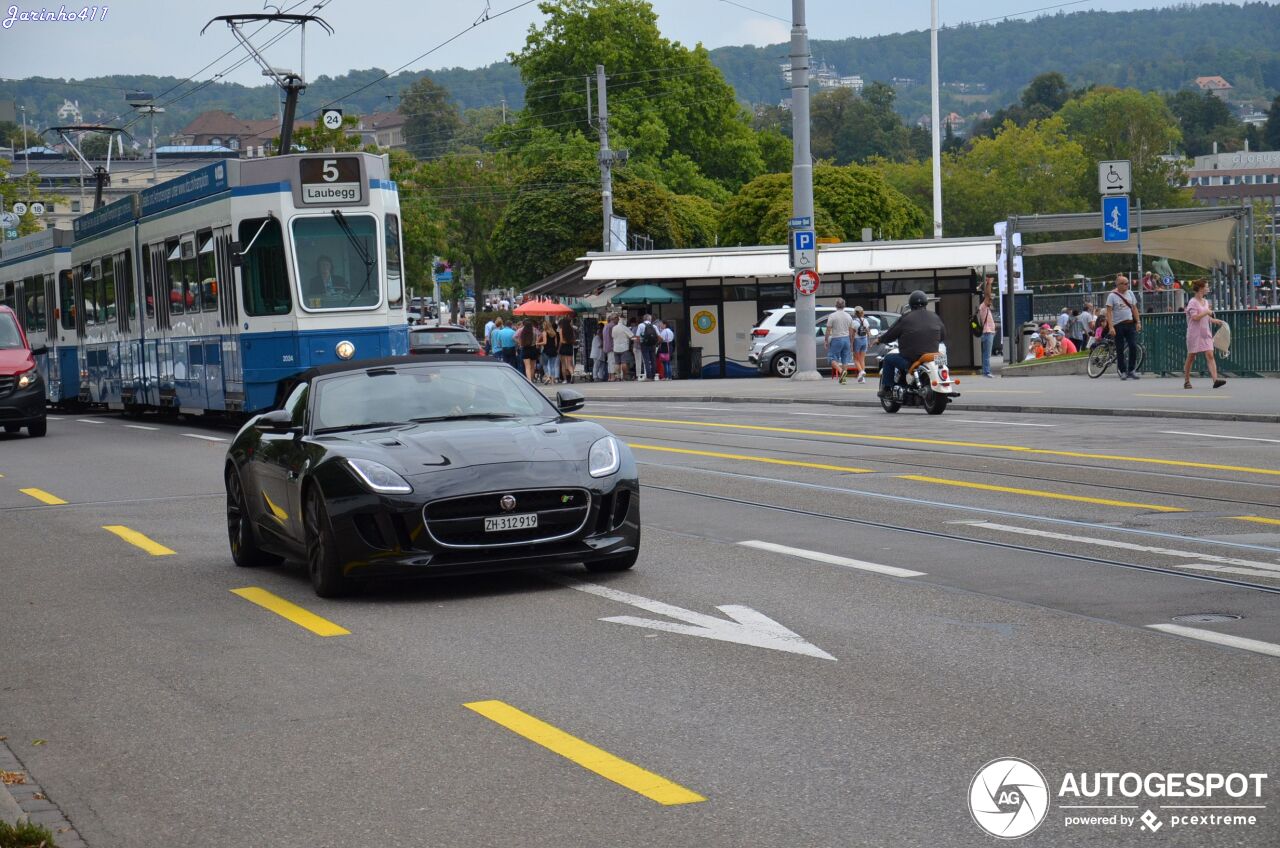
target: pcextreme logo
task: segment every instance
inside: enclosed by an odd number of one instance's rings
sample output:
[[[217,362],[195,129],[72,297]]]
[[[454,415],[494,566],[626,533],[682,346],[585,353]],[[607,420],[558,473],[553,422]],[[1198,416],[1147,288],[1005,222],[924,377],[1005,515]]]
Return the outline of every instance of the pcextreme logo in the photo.
[[[1204,834],[1252,828],[1261,825],[1267,807],[1263,800],[1266,772],[1203,772],[1067,771],[1057,785],[1055,814],[1051,815],[1055,797],[1043,772],[1031,763],[1017,758],[1000,758],[985,764],[975,775],[969,786],[968,806],[975,823],[990,835],[1002,839],[1016,839],[1032,833],[1048,818],[1060,819],[1063,827],[1093,832],[1135,828],[1147,834],[1192,829]]]

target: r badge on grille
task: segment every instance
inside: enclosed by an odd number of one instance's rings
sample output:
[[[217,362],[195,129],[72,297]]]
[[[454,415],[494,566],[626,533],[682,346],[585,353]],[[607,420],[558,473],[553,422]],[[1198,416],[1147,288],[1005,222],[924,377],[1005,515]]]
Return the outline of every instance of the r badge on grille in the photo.
[[[499,504],[503,511],[509,512],[515,509],[517,505],[516,497],[508,494],[501,497]]]

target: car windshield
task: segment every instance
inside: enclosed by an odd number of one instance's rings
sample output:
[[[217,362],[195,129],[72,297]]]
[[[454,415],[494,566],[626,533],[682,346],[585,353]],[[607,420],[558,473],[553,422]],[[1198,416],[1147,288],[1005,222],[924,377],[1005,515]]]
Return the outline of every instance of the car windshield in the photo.
[[[2,314],[0,317],[0,349],[23,348],[24,346],[17,324],[13,316],[9,314]]]
[[[411,344],[415,346],[439,346],[458,345],[475,346],[475,342],[470,333],[462,330],[442,331],[432,330],[428,331],[412,331]]]
[[[426,364],[372,369],[323,379],[316,383],[317,397],[314,405],[313,428],[316,434],[369,427],[455,419],[554,417],[559,415],[543,396],[508,365],[433,365]]]

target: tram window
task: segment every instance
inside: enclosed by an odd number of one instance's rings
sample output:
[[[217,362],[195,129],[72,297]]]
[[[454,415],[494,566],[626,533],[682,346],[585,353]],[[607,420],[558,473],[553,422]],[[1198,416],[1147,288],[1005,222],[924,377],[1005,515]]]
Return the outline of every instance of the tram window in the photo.
[[[185,301],[183,279],[183,265],[181,257],[181,244],[175,240],[166,243],[168,273],[169,283],[169,313],[179,315],[185,313]]]
[[[297,263],[303,294],[303,305],[309,309],[327,309],[366,308],[376,306],[380,300],[376,222],[372,216],[364,214],[344,214],[341,221],[334,216],[296,218],[292,223]]]
[[[108,256],[101,261],[101,268],[100,281],[98,287],[98,323],[104,323],[116,320],[116,295],[114,262],[112,258]]]
[[[59,275],[59,291],[58,298],[60,306],[60,317],[61,327],[66,330],[75,330],[75,309],[73,278],[71,270],[62,270]]]
[[[155,304],[153,287],[151,257],[151,246],[144,245],[142,249],[142,271],[144,286],[144,301],[147,318],[153,318],[155,314]]]
[[[136,317],[135,284],[132,266],[132,250],[126,250],[121,255],[122,260],[121,269],[122,277],[119,281],[119,288],[123,296],[119,299],[128,321],[132,321]]]
[[[206,312],[216,311],[218,307],[217,294],[216,266],[214,248],[214,240],[212,234],[206,232],[199,235],[200,243],[198,258],[198,275],[202,308]]]
[[[24,279],[25,325],[28,332],[45,332],[45,315],[43,277],[37,276],[31,276]]]
[[[397,307],[403,304],[403,281],[402,271],[403,263],[400,245],[400,225],[398,216],[391,214],[387,214],[385,224],[385,249],[387,269],[388,301],[390,306]]]
[[[238,234],[240,243],[248,248],[242,257],[241,274],[244,291],[244,309],[249,316],[279,315],[288,314],[292,309],[281,226],[277,219],[251,219],[240,222]]]
[[[97,321],[98,298],[96,289],[97,285],[97,276],[94,272],[94,266],[85,263],[81,268],[81,281],[82,279],[80,308],[84,318],[85,327],[96,325]]]

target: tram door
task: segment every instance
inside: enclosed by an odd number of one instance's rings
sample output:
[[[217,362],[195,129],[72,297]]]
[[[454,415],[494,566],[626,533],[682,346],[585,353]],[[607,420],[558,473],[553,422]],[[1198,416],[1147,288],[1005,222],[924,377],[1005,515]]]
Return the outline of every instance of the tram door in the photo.
[[[207,358],[209,364],[206,373],[211,408],[236,409],[243,403],[243,371],[239,343],[239,310],[235,272],[231,259],[232,237],[230,227],[223,227],[212,232],[216,267],[214,287],[218,301],[220,336],[216,359],[212,350]]]
[[[135,396],[135,403],[154,407],[160,405],[160,378],[159,351],[165,319],[163,294],[168,288],[159,283],[164,279],[163,244],[142,246],[141,265],[143,289],[142,304],[142,327],[141,353],[143,378]]]

